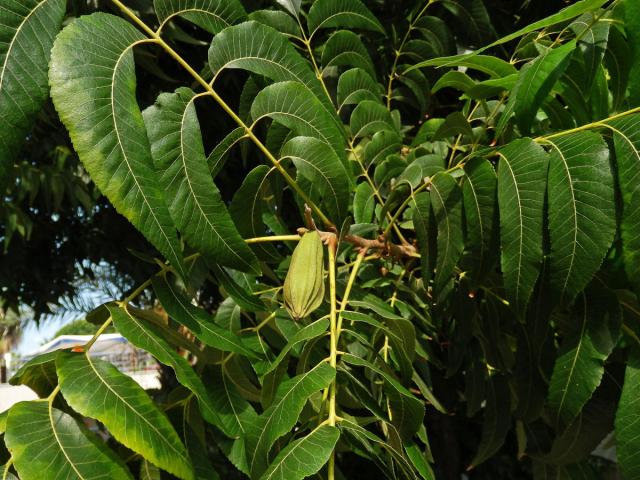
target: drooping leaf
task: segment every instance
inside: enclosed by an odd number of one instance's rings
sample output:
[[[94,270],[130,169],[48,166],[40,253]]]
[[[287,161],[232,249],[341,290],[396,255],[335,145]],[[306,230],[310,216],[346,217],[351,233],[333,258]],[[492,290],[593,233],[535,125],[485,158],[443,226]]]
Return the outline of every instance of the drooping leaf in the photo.
[[[12,385],[24,385],[30,388],[42,398],[48,396],[54,389],[58,382],[55,365],[55,359],[58,352],[49,352],[37,356],[24,363],[10,379],[9,382]]]
[[[239,0],[154,0],[154,9],[162,27],[175,17],[180,17],[191,22],[212,34],[216,34],[220,32],[225,28],[238,22],[246,18],[246,13],[242,5]]]
[[[326,333],[327,329],[329,326],[329,320],[325,318],[324,319],[320,319],[300,329],[290,338],[288,340],[286,345],[280,352],[276,358],[263,373],[263,376],[275,370],[288,354],[293,349],[299,344],[318,337]]]
[[[638,456],[640,437],[639,433],[640,427],[640,411],[637,406],[640,396],[640,356],[636,349],[632,349],[626,368],[622,392],[615,419],[615,428],[617,459],[623,474],[625,478],[637,478],[640,474],[640,460]]]
[[[225,162],[231,149],[242,140],[247,138],[245,128],[239,127],[230,132],[211,152],[207,158],[207,163],[213,178],[215,178],[220,171],[224,168]]]
[[[261,302],[258,297],[252,294],[252,291],[246,288],[246,281],[244,286],[235,279],[230,273],[231,272],[215,264],[208,265],[217,279],[218,283],[235,302],[243,309],[252,312],[260,312],[266,310],[265,304]]]
[[[530,131],[535,115],[556,82],[563,73],[569,64],[570,56],[577,46],[574,40],[556,48],[549,49],[521,70],[516,88],[514,111],[516,120],[522,133],[526,134]]]
[[[203,415],[206,420],[222,429],[224,428],[215,410],[213,401],[206,389],[201,379],[194,371],[185,358],[180,355],[162,336],[155,325],[144,323],[129,312],[128,307],[121,307],[117,305],[108,307],[117,330],[134,345],[145,350],[151,354],[160,362],[170,367],[175,371],[178,381],[192,392],[198,400]]]
[[[258,478],[268,467],[268,454],[274,442],[280,437],[292,429],[296,423],[301,412],[310,395],[328,386],[335,376],[335,370],[328,363],[322,362],[309,371],[284,382],[280,384],[275,397],[271,405],[263,414],[259,416],[255,423],[249,426],[245,439],[248,462],[252,478]]]
[[[97,358],[93,358],[86,353],[72,353],[60,352],[56,360],[57,369],[62,394],[73,409],[84,416],[95,418],[104,424],[112,435],[121,443],[163,469],[185,480],[193,479],[193,470],[185,448],[167,417],[156,405],[138,383],[130,377],[122,373],[114,366],[108,362]]]
[[[243,398],[236,387],[224,372],[216,368],[208,378],[207,387],[210,394],[215,403],[217,413],[222,423],[225,427],[224,431],[231,437],[238,437],[245,434],[247,430],[257,419],[257,415],[254,409],[245,398]]]
[[[294,18],[286,12],[275,10],[264,10],[258,10],[254,11],[249,14],[249,20],[253,20],[259,23],[264,24],[286,35],[294,37],[300,37],[300,27]],[[281,3],[286,3],[292,0],[281,0]]]
[[[479,158],[469,162],[464,166],[465,176],[463,186],[463,199],[468,241],[475,269],[471,277],[477,280],[485,273],[491,262],[494,233],[494,209],[496,201],[497,178],[494,167],[488,160]]]
[[[211,261],[243,271],[260,272],[256,257],[243,240],[234,225],[218,190],[209,173],[195,103],[197,96],[189,88],[179,88],[175,93],[159,95],[155,105],[146,109],[143,115],[155,165],[160,174],[160,184],[164,191],[169,211],[174,222],[189,244]]]
[[[629,95],[632,106],[636,106],[640,104],[640,11],[640,6],[637,2],[629,1],[624,1],[624,15],[625,31],[627,35],[629,45],[631,48],[631,71],[629,77]]]
[[[186,297],[164,275],[153,277],[153,286],[160,302],[170,316],[179,323],[185,326],[201,341],[207,345],[226,352],[232,352],[252,358],[258,358],[257,354],[246,345],[238,335],[214,323],[210,315],[206,312],[190,303]]]
[[[340,225],[347,215],[350,192],[351,188],[350,175],[342,162],[329,145],[313,137],[295,137],[287,142],[280,151],[281,158],[291,158],[298,172],[297,182],[310,197],[312,201],[324,205],[329,216],[336,224]]]
[[[466,92],[477,83],[469,77],[466,73],[455,70],[451,70],[442,75],[433,86],[431,92],[436,93],[444,88],[454,88],[463,92]]]
[[[310,37],[313,37],[319,29],[341,27],[370,30],[376,32],[384,33],[384,28],[377,19],[360,0],[316,0],[309,11],[307,21]]]
[[[161,480],[161,474],[160,469],[148,461],[143,459],[140,466],[140,480]]]
[[[375,208],[375,196],[372,187],[366,182],[362,182],[356,188],[353,204],[353,214],[355,223],[369,223],[372,221]]]
[[[610,122],[606,126],[613,132],[618,174],[618,183],[622,198],[622,217],[620,226],[625,264],[625,268],[630,279],[636,288],[640,289],[640,159],[640,134],[638,130],[640,123],[640,115],[630,115],[623,118]]]
[[[339,438],[341,432],[334,426],[324,425],[314,430],[306,436],[288,444],[276,457],[260,480],[301,480],[317,473],[328,460]]]
[[[153,166],[150,146],[135,93],[135,70],[132,47],[145,41],[145,37],[134,27],[123,19],[105,13],[96,13],[78,19],[64,29],[54,44],[49,75],[52,98],[62,121],[69,131],[74,147],[85,167],[100,190],[110,201],[168,260],[185,277],[180,247],[175,229]]]
[[[613,174],[610,167],[608,148],[598,134],[587,132],[579,133],[548,141],[551,146],[549,165],[548,192],[549,229],[551,244],[550,267],[551,285],[561,300],[571,302],[580,291],[584,289],[598,269],[613,240],[616,228]]]
[[[487,384],[487,398],[483,426],[482,435],[478,449],[470,464],[472,468],[482,463],[494,455],[502,446],[504,442],[511,425],[510,408],[510,394],[508,384],[503,375],[494,375]]]
[[[591,396],[600,383],[604,372],[604,363],[617,343],[621,318],[621,312],[615,296],[599,287],[590,287],[585,294],[579,296],[572,317],[571,330],[566,335],[555,363],[549,385],[548,403],[556,425],[571,423]]]
[[[430,241],[431,203],[431,198],[429,192],[421,192],[413,196],[412,201],[413,213],[412,217],[418,243],[418,247],[421,258],[420,260],[421,264],[423,282],[426,288],[428,282],[431,277],[431,272],[435,265],[436,252],[434,243]]]
[[[339,122],[330,100],[305,59],[296,51],[285,37],[275,29],[253,21],[249,21],[238,25],[227,28],[213,39],[209,51],[209,65],[215,76],[225,69],[243,69],[268,78],[275,82],[295,81],[300,83],[318,98],[326,115],[330,117],[337,129]]]
[[[313,137],[322,141],[333,148],[338,158],[344,159],[344,143],[343,138],[332,119],[321,106],[319,101],[301,83],[290,81],[272,84],[262,90],[256,97],[251,108],[251,115],[254,123],[265,117],[268,117],[292,130],[299,136]]]
[[[366,146],[364,152],[365,166],[376,165],[383,163],[387,156],[397,152],[402,145],[402,139],[398,132],[389,129],[376,132],[372,137],[371,140]]]
[[[579,39],[578,46],[582,54],[584,61],[584,67],[585,77],[582,82],[588,92],[591,88],[592,84],[602,62],[607,46],[611,23],[606,20],[606,16],[595,11],[588,12],[575,19],[570,26]]]
[[[299,16],[302,0],[276,0],[279,4],[283,6],[286,10],[294,16],[297,17]]]
[[[464,239],[462,229],[462,196],[461,191],[453,177],[446,173],[438,173],[433,177],[430,190],[430,199],[438,232],[437,237],[437,250],[436,273],[434,281],[434,292],[436,297],[450,280],[464,247]]]
[[[374,81],[366,71],[360,68],[353,68],[340,75],[337,87],[337,98],[338,110],[340,110],[346,105],[357,104],[363,100],[368,100],[379,101],[381,97],[379,84]]]
[[[263,217],[266,202],[265,198],[269,196],[269,175],[274,170],[264,165],[259,165],[248,173],[239,189],[235,193],[229,208],[230,213],[241,234],[246,238],[265,237],[267,232]],[[256,244],[252,246],[260,258],[266,260],[277,260],[280,255],[271,244]]]
[[[366,360],[351,354],[344,354],[341,359],[348,364],[365,368],[381,376],[385,382],[385,390],[387,394],[391,413],[391,423],[396,427],[401,438],[405,440],[409,439],[415,434],[422,422],[425,413],[423,402],[417,398],[390,374],[381,368]]]
[[[456,55],[458,56],[443,57],[427,60],[411,66],[405,72],[424,67],[464,67],[482,72],[488,74],[492,78],[497,78],[506,77],[518,72],[514,66],[508,62],[496,57],[484,55]]]
[[[132,476],[114,453],[110,452],[103,442],[96,438],[92,438],[92,434],[72,417],[65,413],[52,407],[50,403],[45,401],[21,402],[12,407],[7,422],[7,430],[5,434],[5,441],[13,459],[15,468],[22,480],[54,480],[62,478],[94,480],[107,478],[115,480],[132,480]]]
[[[324,71],[330,67],[344,66],[351,67],[356,67],[365,71],[374,80],[376,76],[374,64],[367,50],[359,36],[353,32],[346,30],[341,30],[332,34],[326,42],[323,48],[321,62]]]
[[[513,142],[500,150],[500,159],[498,167],[498,201],[500,212],[500,226],[502,249],[501,262],[505,288],[509,300],[517,312],[523,312],[528,302],[538,277],[542,256],[542,243],[543,209],[548,160],[545,151],[530,139],[521,139]]]
[[[5,189],[9,172],[35,117],[48,95],[47,70],[54,39],[59,30],[65,13],[66,5],[65,0],[6,0],[0,13],[0,116],[3,120],[4,128],[0,132],[0,191]]]

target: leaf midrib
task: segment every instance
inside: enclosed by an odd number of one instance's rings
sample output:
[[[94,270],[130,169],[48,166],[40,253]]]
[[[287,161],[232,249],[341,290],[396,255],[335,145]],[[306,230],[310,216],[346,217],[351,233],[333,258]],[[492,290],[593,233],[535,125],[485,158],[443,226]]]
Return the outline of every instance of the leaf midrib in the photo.
[[[229,245],[224,237],[218,233],[215,227],[210,221],[208,216],[203,209],[198,196],[194,190],[191,181],[184,148],[185,142],[184,140],[185,124],[187,109],[193,104],[195,107],[195,100],[200,97],[208,95],[208,93],[206,92],[201,94],[193,96],[185,106],[181,120],[180,131],[180,153],[184,175],[192,198],[197,206],[202,216],[211,229],[217,236],[232,254],[243,264],[247,265],[247,262]]]
[[[61,441],[55,428],[55,423],[53,417],[53,408],[52,403],[50,400],[48,403],[48,415],[50,423],[55,439],[68,463],[81,480],[85,480],[86,479],[76,467],[67,453]]]
[[[50,0],[41,0],[25,17],[17,28],[9,45],[2,67],[0,71],[0,91],[1,93],[8,62],[15,42],[24,26],[28,21],[35,13],[39,8]]]
[[[128,170],[144,202],[147,206],[152,217],[161,234],[164,238],[168,247],[177,259],[181,258],[174,249],[173,244],[167,236],[162,225],[159,221],[144,191],[141,187],[136,176],[131,167],[128,157],[121,140],[117,119],[115,112],[115,77],[119,67],[120,63],[124,58],[126,54],[136,46],[141,44],[155,41],[151,39],[144,39],[136,41],[127,47],[119,56],[114,66],[111,78],[111,92],[110,99],[114,130],[116,134],[117,142]]]

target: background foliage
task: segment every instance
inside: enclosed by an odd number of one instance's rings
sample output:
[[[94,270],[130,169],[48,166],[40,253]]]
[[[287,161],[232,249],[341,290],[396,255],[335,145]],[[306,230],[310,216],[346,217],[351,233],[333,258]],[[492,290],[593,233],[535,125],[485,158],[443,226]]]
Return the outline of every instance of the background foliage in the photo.
[[[640,261],[640,154],[639,12],[636,1],[584,0],[564,5],[468,0],[401,2],[345,0],[250,2],[207,0],[104,1],[0,0],[0,115],[8,126],[0,131],[0,179],[8,186],[0,213],[5,254],[0,259],[0,293],[3,311],[31,307],[37,316],[72,297],[83,280],[112,285],[113,300],[87,315],[101,333],[112,326],[174,373],[152,398],[113,366],[82,351],[48,354],[26,363],[11,382],[31,386],[42,400],[19,404],[0,416],[5,478],[207,478],[458,478],[466,470],[470,478],[639,478],[637,416]],[[326,295],[319,309],[297,322],[283,309],[282,287],[301,228],[319,229],[325,242]],[[616,446],[617,462],[591,454],[601,442]],[[85,428],[81,418],[97,419],[106,442]]]

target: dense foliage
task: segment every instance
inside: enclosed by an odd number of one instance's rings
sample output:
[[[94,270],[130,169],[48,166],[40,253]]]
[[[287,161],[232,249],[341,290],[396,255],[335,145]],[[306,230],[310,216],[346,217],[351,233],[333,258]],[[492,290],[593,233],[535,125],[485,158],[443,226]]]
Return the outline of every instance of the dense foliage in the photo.
[[[532,19],[529,9],[478,0],[431,0],[424,2],[337,0],[277,0],[273,5],[235,0],[156,0],[135,5],[112,0],[100,11],[74,19],[78,2],[59,0],[0,0],[0,116],[7,126],[0,131],[0,178],[9,184],[8,204],[34,203],[24,185],[47,185],[44,199],[62,206],[65,196],[83,226],[111,208],[97,191],[155,247],[156,253],[115,233],[100,248],[137,250],[129,260],[154,273],[126,295],[96,309],[86,318],[100,328],[85,348],[42,355],[24,365],[11,382],[31,386],[42,399],[18,404],[0,416],[5,479],[175,477],[183,479],[421,478],[456,479],[466,470],[471,478],[603,478],[618,471],[623,478],[640,479],[640,435],[636,403],[640,390],[640,128],[640,12],[635,0],[582,0]],[[94,339],[111,326],[176,374],[154,398],[109,363],[88,355]],[[54,165],[40,170],[17,156],[49,98],[75,150],[57,149]],[[6,207],[5,247],[14,235],[36,235],[26,216]],[[592,454],[603,441],[616,447],[617,461]],[[85,428],[82,417],[98,420],[106,442]],[[163,92],[137,78],[151,73],[167,85]],[[169,61],[181,69],[174,77],[164,72]],[[68,161],[79,171],[63,176]],[[30,298],[22,292],[11,303]]]

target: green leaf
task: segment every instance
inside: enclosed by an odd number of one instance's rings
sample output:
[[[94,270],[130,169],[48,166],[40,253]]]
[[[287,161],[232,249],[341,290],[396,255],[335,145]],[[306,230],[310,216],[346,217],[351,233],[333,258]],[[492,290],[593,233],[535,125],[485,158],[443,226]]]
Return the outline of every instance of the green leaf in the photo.
[[[110,452],[102,441],[92,437],[91,433],[70,416],[52,407],[47,401],[19,402],[11,408],[7,422],[7,431],[5,435],[5,442],[12,456],[16,470],[22,480],[55,480],[61,478],[73,478],[88,480],[109,478],[115,480],[132,480],[132,476],[112,452]]]
[[[464,241],[462,229],[462,195],[455,179],[447,173],[438,173],[433,177],[430,190],[430,199],[437,228],[437,250],[436,273],[434,281],[434,293],[436,298],[452,277],[457,263],[464,249]]]
[[[3,4],[0,25],[0,115],[4,127],[0,132],[0,191],[4,191],[10,171],[36,115],[40,110],[48,95],[47,69],[54,39],[60,28],[66,9],[66,0],[5,0]]]
[[[207,387],[209,392],[215,403],[216,411],[224,427],[224,431],[230,436],[236,438],[242,435],[246,434],[247,429],[258,419],[254,409],[247,400],[242,397],[235,386],[227,376],[221,369],[215,368],[208,377]]]
[[[464,114],[456,111],[448,115],[444,121],[439,127],[433,136],[433,140],[437,140],[442,139],[456,135],[465,135],[471,139],[473,138],[473,131],[469,122]]]
[[[638,452],[640,448],[640,411],[637,406],[640,399],[640,356],[637,350],[633,349],[630,354],[626,368],[623,387],[615,419],[615,428],[617,459],[618,463],[625,478],[637,478],[640,474],[640,458],[638,458]]]
[[[432,87],[431,92],[435,94],[440,90],[444,88],[454,88],[463,92],[467,91],[476,85],[476,82],[469,77],[466,73],[455,70],[451,70],[442,75]]]
[[[509,300],[517,312],[522,313],[526,307],[538,277],[542,256],[543,209],[548,161],[546,152],[530,139],[521,139],[513,142],[500,150],[500,159],[498,167],[498,201],[500,213],[500,223],[502,250],[501,262],[505,289]]]
[[[336,126],[331,117],[321,106],[319,100],[312,95],[303,85],[297,82],[289,81],[270,85],[258,93],[251,107],[251,114],[254,124],[264,117],[268,117],[294,131],[296,135],[314,137],[321,140],[333,148],[339,159],[344,159],[344,145],[343,136]]]
[[[345,30],[341,30],[332,34],[326,42],[322,51],[321,63],[323,67],[323,71],[330,67],[344,66],[351,67],[356,67],[365,71],[371,78],[375,79],[376,75],[375,68],[367,50],[359,36],[353,32]]]
[[[395,131],[386,129],[378,132],[374,134],[370,141],[366,146],[364,150],[364,160],[366,166],[382,164],[388,155],[393,154],[398,152],[402,146],[402,137]]]
[[[618,111],[625,100],[627,86],[632,65],[631,60],[630,46],[623,34],[616,28],[611,28],[609,34],[608,42],[604,60],[604,64],[609,75],[609,87],[613,95],[613,100],[612,111]]]
[[[284,7],[287,11],[293,15],[293,16],[298,17],[301,7],[302,0],[276,0],[280,5]]]
[[[624,3],[624,20],[625,30],[627,37],[627,41],[631,49],[631,71],[629,77],[629,96],[632,107],[640,105],[640,14],[640,5],[636,2],[626,0]]]
[[[421,256],[421,272],[425,290],[431,277],[431,272],[434,268],[436,255],[434,254],[435,246],[430,243],[431,199],[429,192],[420,192],[412,197],[412,201],[413,213],[412,218],[417,239],[419,252]]]
[[[266,310],[265,305],[261,302],[257,296],[253,295],[252,291],[248,290],[234,279],[227,270],[215,264],[209,265],[219,284],[234,301],[243,309],[252,312],[261,312]]]
[[[274,171],[265,165],[259,165],[246,175],[240,187],[236,192],[229,207],[229,211],[241,234],[246,238],[253,238],[266,236],[267,232],[263,216],[266,198],[270,196],[268,176]],[[274,261],[281,257],[272,244],[254,244],[253,247],[261,259]]]
[[[16,373],[10,378],[9,383],[12,385],[26,385],[39,395],[42,398],[48,396],[58,384],[55,365],[55,359],[58,352],[54,351],[39,355],[31,359],[22,365]]]
[[[193,23],[203,29],[212,34],[218,34],[225,28],[238,22],[246,18],[246,13],[242,5],[239,0],[154,0],[154,9],[162,28],[168,22],[177,16]]]
[[[130,313],[127,306],[108,305],[108,307],[117,330],[134,345],[145,350],[151,354],[161,363],[170,367],[175,371],[178,382],[193,392],[199,403],[203,415],[206,420],[224,430],[214,406],[214,402],[207,391],[201,379],[194,371],[186,359],[177,352],[162,336],[155,325],[149,323],[145,323]]]
[[[269,452],[275,441],[294,427],[302,410],[310,395],[327,387],[335,377],[335,369],[323,361],[311,370],[295,377],[280,384],[273,402],[267,410],[248,428],[245,439],[246,449],[252,478],[257,478],[267,469]]]
[[[353,203],[353,210],[354,220],[356,224],[365,223],[369,223],[373,220],[373,216],[375,208],[375,200],[374,191],[368,182],[361,182],[356,188]]]
[[[155,105],[145,110],[143,114],[152,154],[172,219],[189,244],[211,261],[243,271],[261,272],[256,257],[241,237],[233,223],[219,192],[209,173],[195,103],[198,96],[188,88],[180,88],[173,94],[166,93],[159,96]]]
[[[294,18],[290,15],[284,12],[275,10],[258,10],[250,13],[249,15],[249,19],[268,26],[286,35],[293,37],[300,37],[300,27]],[[281,0],[286,3],[290,0]]]
[[[609,150],[599,134],[588,132],[580,132],[575,134],[548,141],[551,146],[549,165],[548,196],[549,227],[551,244],[550,264],[551,286],[563,301],[571,302],[579,292],[583,290],[597,271],[613,240],[616,230],[616,213],[614,197],[614,181],[609,162]]]
[[[232,148],[242,140],[246,139],[246,132],[244,128],[238,127],[225,136],[225,137],[212,151],[207,158],[207,163],[212,177],[215,178],[222,170],[224,168],[225,162]]]
[[[136,98],[135,68],[132,48],[147,39],[138,30],[125,20],[102,12],[79,18],[64,29],[54,44],[49,75],[51,87],[51,95],[62,122],[68,129],[76,151],[98,188],[120,212],[164,255],[184,278],[185,274],[178,238],[153,166],[150,145]]]
[[[331,117],[336,129],[340,123],[332,104],[323,89],[321,84],[311,69],[307,61],[297,52],[286,38],[279,32],[270,27],[253,21],[249,21],[226,29],[220,34],[215,36],[211,44],[208,55],[209,65],[215,76],[219,75],[224,69],[243,69],[268,78],[275,82],[295,81],[300,83],[321,101],[325,116]]]
[[[529,132],[537,112],[553,87],[568,66],[572,54],[576,47],[575,41],[571,41],[559,47],[547,50],[533,61],[522,68],[516,86],[515,101],[514,108],[516,120],[521,132],[525,134]]]
[[[351,354],[344,354],[341,358],[346,363],[356,366],[364,367],[380,375],[385,380],[385,389],[389,401],[388,405],[391,412],[391,422],[398,430],[398,432],[402,439],[407,440],[411,438],[417,431],[423,420],[425,409],[422,401],[417,398],[391,375],[381,368],[366,360]]]
[[[340,431],[334,426],[324,425],[314,430],[306,436],[288,444],[277,456],[261,478],[261,480],[301,480],[317,473],[328,460],[340,436]]]
[[[314,137],[295,137],[287,142],[280,151],[281,159],[290,158],[296,167],[298,175],[296,180],[303,190],[310,196],[311,200],[324,205],[329,216],[339,226],[347,216],[351,189],[350,174],[330,146]]]
[[[209,346],[227,352],[232,352],[252,358],[258,358],[257,354],[246,346],[240,337],[228,330],[216,325],[210,315],[205,311],[193,305],[165,276],[153,277],[153,288],[160,302],[171,318],[188,328],[200,341]]]
[[[316,0],[309,11],[307,22],[310,34],[312,38],[319,29],[344,27],[352,29],[363,29],[381,33],[385,33],[382,25],[360,0]]]
[[[119,442],[168,472],[182,479],[189,480],[194,478],[192,467],[185,448],[167,417],[132,378],[122,373],[114,366],[108,362],[97,358],[92,358],[86,353],[77,353],[59,352],[56,363],[62,393],[70,406],[81,415],[94,418],[102,422]]]
[[[469,468],[475,467],[490,458],[497,453],[502,446],[509,431],[511,425],[510,406],[510,393],[508,384],[504,376],[500,375],[494,375],[487,384],[487,394],[485,414],[480,444]]]
[[[295,347],[299,344],[318,337],[326,333],[329,326],[329,319],[323,318],[305,326],[299,330],[290,338],[288,340],[286,345],[280,352],[276,358],[262,374],[264,376],[277,369],[280,364],[289,353]]]
[[[618,174],[618,183],[622,198],[622,217],[620,226],[626,270],[629,277],[636,289],[640,289],[640,237],[638,233],[640,229],[640,132],[637,128],[640,124],[640,115],[631,115],[605,124],[613,132]]]
[[[337,88],[337,102],[339,112],[346,105],[357,104],[364,100],[370,100],[379,102],[381,98],[380,86],[372,78],[366,71],[360,68],[353,68],[343,73],[339,78]]]
[[[384,131],[397,132],[390,113],[385,106],[378,102],[370,100],[362,100],[354,109],[350,118],[350,126],[351,134],[354,139],[372,135],[379,132]]]
[[[571,331],[567,333],[555,363],[549,385],[548,404],[552,414],[554,423],[558,425],[571,423],[591,396],[600,383],[604,372],[604,362],[609,356],[617,342],[621,312],[615,296],[598,286],[590,288],[578,298],[572,317]]]
[[[494,224],[497,184],[496,172],[492,164],[487,159],[477,158],[465,164],[464,168],[465,174],[463,185],[463,200],[467,235],[469,246],[473,259],[474,269],[471,277],[476,281],[485,274],[491,263],[491,259],[494,254],[493,248]]]
[[[441,57],[424,61],[411,66],[404,73],[418,68],[431,67],[465,67],[469,69],[476,70],[487,74],[492,78],[497,78],[506,77],[517,72],[514,66],[508,62],[496,57],[483,55],[478,55],[470,56],[467,54],[445,57]]]

